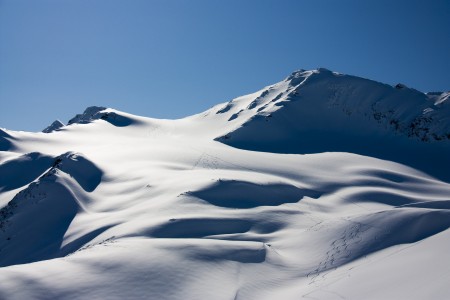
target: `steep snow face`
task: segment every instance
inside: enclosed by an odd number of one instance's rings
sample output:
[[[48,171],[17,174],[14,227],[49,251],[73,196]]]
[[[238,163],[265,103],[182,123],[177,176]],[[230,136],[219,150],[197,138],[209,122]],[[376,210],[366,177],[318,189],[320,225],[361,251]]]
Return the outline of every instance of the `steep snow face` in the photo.
[[[266,88],[256,98],[250,97],[251,102],[236,105],[238,101],[231,101],[216,113],[230,113],[230,121],[234,120],[246,110],[254,110],[251,116],[236,131],[228,133],[228,137],[232,136],[237,140],[239,135],[245,135],[247,131],[253,131],[253,126],[260,126],[259,121],[273,121],[269,118],[278,119],[275,124],[268,125],[290,135],[293,131],[298,131],[332,129],[336,132],[343,131],[352,131],[356,134],[370,134],[374,131],[391,131],[397,134],[424,141],[438,141],[450,139],[450,110],[448,103],[449,93],[435,93],[425,94],[402,85],[394,87],[358,77],[341,74],[324,69],[310,71],[298,71],[293,73],[282,82]]]
[[[450,177],[446,162],[448,139],[434,139],[432,133],[443,134],[448,126],[448,93],[424,94],[404,86],[392,87],[368,80],[320,69],[295,72],[285,80],[194,116],[178,120],[159,120],[136,116],[112,109],[90,108],[63,127],[49,134],[0,130],[0,299],[334,299],[447,299],[450,262],[444,259],[450,250],[450,184],[443,179]],[[421,134],[408,134],[407,123],[427,114],[432,114],[425,140]],[[392,118],[400,120],[398,129],[389,122]],[[378,119],[373,112],[387,115]],[[423,113],[430,107],[434,112]]]
[[[225,144],[244,149],[269,152],[306,154],[329,151],[355,153],[400,162],[430,173],[443,179],[449,180],[448,173],[437,166],[450,163],[450,108],[448,100],[449,93],[435,93],[425,94],[402,85],[392,86],[357,77],[341,74],[324,69],[309,71],[301,70],[293,73],[283,81],[268,87],[257,93],[236,99],[211,111],[227,118],[229,125],[216,139]],[[422,160],[424,156],[430,157],[427,161]]]
[[[91,192],[97,187],[101,180],[102,173],[95,165],[80,154],[69,152],[53,158],[36,153],[31,153],[1,165],[2,172],[13,173],[3,169],[8,163],[15,164],[18,170],[25,166],[28,170],[43,174],[35,180],[36,175],[28,174],[22,177],[34,181],[22,190],[4,207],[0,211],[0,248],[2,252],[0,259],[0,266],[7,266],[13,264],[20,264],[57,257],[79,249],[73,245],[61,246],[67,229],[75,216],[84,209],[84,193]],[[12,182],[5,186],[11,189],[18,186],[11,186]],[[78,241],[77,247],[81,246],[84,242]]]

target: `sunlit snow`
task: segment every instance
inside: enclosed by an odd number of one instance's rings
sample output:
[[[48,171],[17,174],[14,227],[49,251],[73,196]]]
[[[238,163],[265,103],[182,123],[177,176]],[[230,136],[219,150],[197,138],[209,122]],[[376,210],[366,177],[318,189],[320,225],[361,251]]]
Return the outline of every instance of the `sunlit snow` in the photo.
[[[284,80],[259,91],[216,106],[200,114],[177,120],[161,120],[138,116],[103,107],[92,107],[69,121],[67,126],[57,122],[42,133],[17,132],[3,129],[0,133],[0,299],[448,299],[450,295],[450,241],[450,106],[447,93],[423,93],[405,86],[392,86],[323,69],[295,72]]]

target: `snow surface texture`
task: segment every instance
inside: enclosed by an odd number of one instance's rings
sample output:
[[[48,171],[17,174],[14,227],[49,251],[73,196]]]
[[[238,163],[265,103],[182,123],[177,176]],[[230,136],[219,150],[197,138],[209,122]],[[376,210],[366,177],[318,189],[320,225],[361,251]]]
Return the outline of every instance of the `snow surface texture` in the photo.
[[[450,250],[449,93],[421,93],[402,85],[391,86],[321,69],[295,72],[284,80],[255,93],[216,106],[201,114],[177,120],[160,120],[136,116],[103,107],[92,107],[55,130],[38,133],[0,131],[0,299],[449,299],[450,262],[447,257]]]

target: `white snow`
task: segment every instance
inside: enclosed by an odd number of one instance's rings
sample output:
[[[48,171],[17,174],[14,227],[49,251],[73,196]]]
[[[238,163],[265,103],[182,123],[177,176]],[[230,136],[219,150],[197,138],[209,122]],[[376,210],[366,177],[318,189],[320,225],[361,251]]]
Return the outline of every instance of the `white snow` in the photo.
[[[400,89],[368,80],[320,69],[295,72],[285,80],[254,93],[214,107],[204,113],[178,120],[161,120],[141,117],[102,107],[90,108],[51,134],[0,130],[0,236],[0,299],[392,299],[447,299],[450,295],[449,229],[450,225],[449,142],[449,116],[444,93],[424,94],[406,87]],[[417,123],[422,130],[415,134],[408,126]],[[421,121],[425,115],[432,120]]]

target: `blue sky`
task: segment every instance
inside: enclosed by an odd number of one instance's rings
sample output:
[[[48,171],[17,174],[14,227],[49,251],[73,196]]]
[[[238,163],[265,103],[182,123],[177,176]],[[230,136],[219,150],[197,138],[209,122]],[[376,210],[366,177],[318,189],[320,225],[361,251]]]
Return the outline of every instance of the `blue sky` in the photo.
[[[177,118],[200,112],[216,104],[259,89],[266,85],[279,81],[296,69],[311,69],[319,67],[393,84],[400,82],[423,91],[450,90],[450,1],[383,1],[334,1],[234,0],[230,1],[208,0],[198,1],[140,0],[0,0],[0,127],[16,130],[40,131],[56,118],[64,122],[90,105],[101,105],[140,115],[161,118]]]

